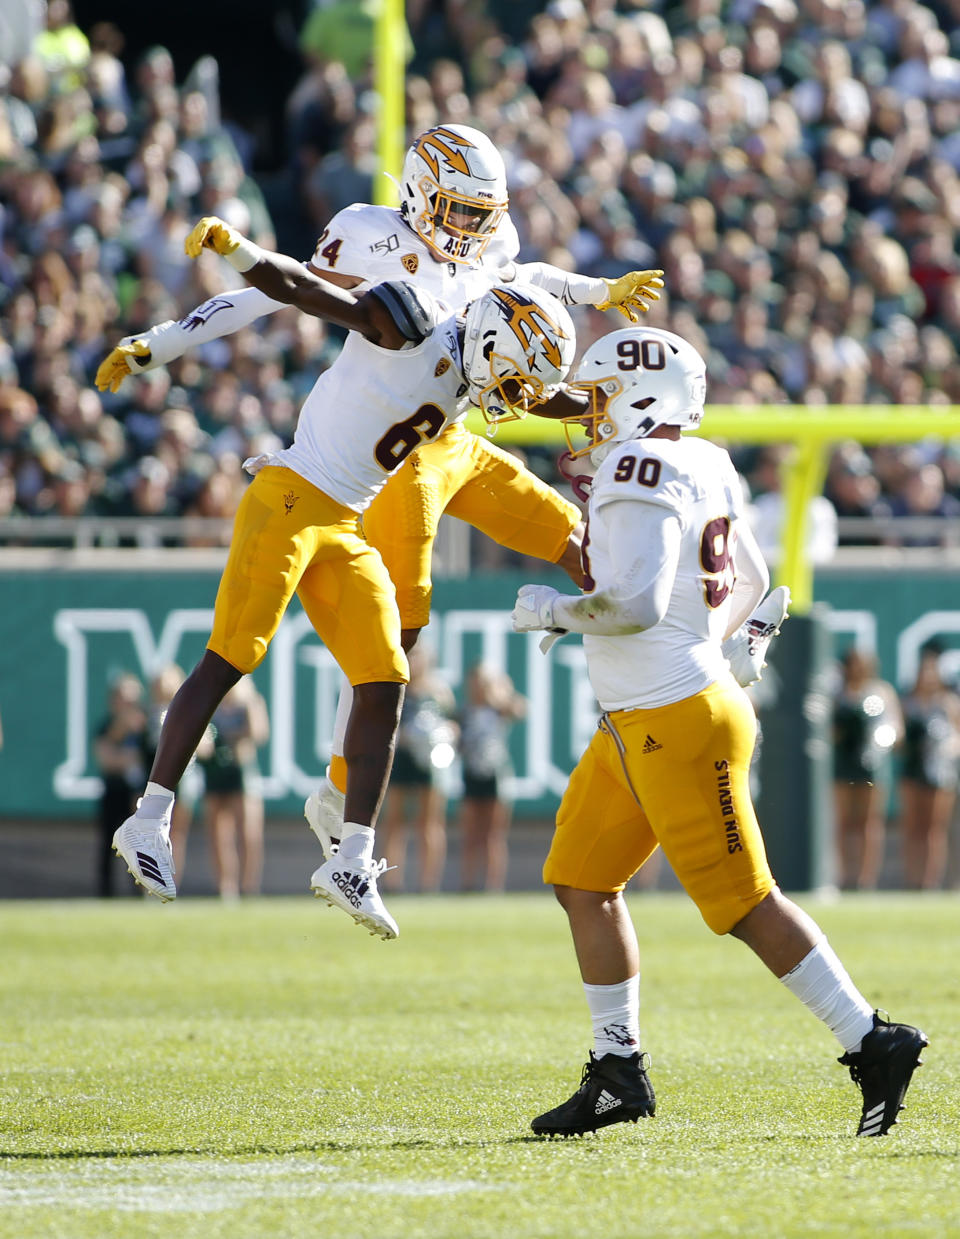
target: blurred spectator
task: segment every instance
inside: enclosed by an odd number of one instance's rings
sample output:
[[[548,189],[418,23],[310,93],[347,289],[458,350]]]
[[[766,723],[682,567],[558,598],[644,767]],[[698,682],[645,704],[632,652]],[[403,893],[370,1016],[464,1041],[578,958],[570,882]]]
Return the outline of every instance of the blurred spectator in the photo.
[[[256,752],[269,740],[269,723],[266,705],[249,676],[245,676],[227,693],[211,720],[212,747],[208,756],[198,758],[204,777],[204,813],[219,896],[228,900],[259,893],[262,879],[264,837],[264,810]]]
[[[393,762],[380,828],[390,869],[385,873],[385,888],[396,890],[410,889],[428,892],[441,888],[446,852],[447,773],[455,758],[458,729],[453,720],[456,700],[446,680],[437,672],[430,647],[418,644],[409,652],[410,680],[405,693]],[[417,842],[418,875],[411,882],[407,879],[407,843],[411,828]]]
[[[825,488],[825,497],[832,503],[838,518],[883,518],[891,514],[890,503],[881,498],[879,481],[873,471],[873,465],[868,455],[858,444],[848,443],[835,450],[831,462]],[[861,533],[849,535],[839,533],[838,545],[878,543],[883,539]]]
[[[340,62],[351,78],[366,78],[371,70],[377,19],[384,0],[328,0],[313,5],[300,32],[299,41],[300,49],[309,60]],[[412,50],[409,33],[405,32],[408,60]]]
[[[909,889],[938,889],[942,884],[946,865],[948,829],[955,803],[960,761],[960,696],[943,680],[940,668],[941,649],[931,644],[922,650],[915,684],[901,700],[905,727],[900,789],[903,867],[906,884]]]
[[[936,523],[960,517],[960,500],[946,493],[943,471],[937,463],[921,463],[904,478],[898,492],[893,496],[890,506],[893,515],[930,518]],[[896,544],[908,546],[943,546],[944,537],[953,531],[944,523],[942,533],[912,534],[895,538]]]
[[[135,810],[138,790],[142,786],[146,773],[147,716],[143,703],[143,686],[136,676],[124,672],[114,680],[108,692],[107,714],[96,730],[92,752],[103,784],[98,809],[97,886],[99,897],[109,897],[115,894],[114,879],[119,873],[112,851],[113,836],[116,830]],[[132,880],[124,884],[131,892],[135,889]]]
[[[460,815],[461,839],[461,890],[503,891],[505,885],[508,863],[508,835],[512,812],[506,784],[513,774],[508,745],[509,732],[514,723],[526,714],[526,699],[516,691],[509,675],[485,664],[477,664],[469,672],[465,687],[466,699],[460,715],[460,751],[463,779],[463,792]]]
[[[885,825],[892,776],[890,755],[903,737],[903,720],[895,687],[878,677],[876,657],[854,646],[847,651],[840,663],[841,678],[833,702],[833,779],[839,886],[844,890],[875,890],[884,859]]]
[[[651,7],[565,0],[432,5],[407,6],[418,41],[416,69],[406,80],[407,135],[444,120],[477,124],[503,149],[522,260],[548,260],[605,275],[652,265],[667,270],[668,292],[649,320],[695,338],[711,366],[711,400],[739,404],[901,403],[943,405],[960,402],[960,174],[960,95],[952,9],[906,0],[827,5],[818,0],[738,0],[722,13],[717,3]],[[79,30],[66,0],[50,0],[41,30],[25,5],[0,15],[0,46],[10,52],[0,76],[0,385],[30,394],[39,407],[15,442],[0,445],[0,465],[16,479],[16,508],[30,516],[60,505],[54,480],[65,459],[88,473],[89,503],[102,514],[134,512],[139,458],[156,454],[154,421],[165,409],[164,373],[140,376],[101,402],[104,426],[77,436],[51,415],[48,397],[62,375],[87,390],[99,359],[118,338],[177,315],[239,281],[214,260],[188,265],[181,251],[184,232],[201,213],[222,214],[269,248],[276,244],[268,199],[296,248],[306,248],[340,205],[369,197],[375,173],[369,66],[378,0],[313,4],[303,16],[301,73],[286,101],[286,167],[279,181],[251,175],[250,138],[223,120],[217,61],[203,56],[179,82],[170,50],[154,45],[127,67],[123,29],[107,21]],[[203,479],[201,455],[246,454],[250,439],[269,432],[289,441],[299,398],[339,346],[321,327],[300,328],[283,312],[229,341],[215,341],[172,368],[209,441],[193,450],[187,485],[176,478],[156,512],[178,516],[191,508]],[[854,508],[883,508],[897,497],[874,467],[879,490],[838,470],[829,497],[850,489]],[[579,312],[580,347],[611,326],[609,316]],[[231,389],[210,426],[204,408],[223,371]],[[872,447],[856,466],[879,459]]]
[[[772,445],[759,450],[749,481],[753,497],[749,507],[749,519],[761,550],[770,564],[776,562],[782,542],[782,529],[785,511],[782,493],[782,469],[792,450],[787,445]],[[813,563],[827,563],[832,558],[837,546],[837,516],[832,504],[825,496],[814,496],[808,509],[807,551]]]

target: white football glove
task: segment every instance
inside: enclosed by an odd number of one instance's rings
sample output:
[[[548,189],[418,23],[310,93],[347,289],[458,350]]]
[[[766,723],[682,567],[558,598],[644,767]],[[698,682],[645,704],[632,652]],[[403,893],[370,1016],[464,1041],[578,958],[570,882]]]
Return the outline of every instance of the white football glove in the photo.
[[[554,601],[561,596],[557,590],[549,586],[541,585],[525,585],[519,589],[516,603],[511,616],[515,632],[525,632],[545,629],[550,631],[556,627],[553,616]]]
[[[731,672],[741,686],[746,687],[760,680],[770,642],[779,633],[781,625],[787,617],[790,595],[788,587],[780,586],[773,590],[755,609],[740,628],[723,643],[722,651],[729,663]]]
[[[547,629],[547,633],[541,641],[539,647],[542,653],[547,654],[554,644],[567,634],[567,630],[553,625],[553,605],[556,599],[562,595],[552,587],[536,585],[525,585],[519,591],[516,605],[512,613],[514,632],[525,632]]]

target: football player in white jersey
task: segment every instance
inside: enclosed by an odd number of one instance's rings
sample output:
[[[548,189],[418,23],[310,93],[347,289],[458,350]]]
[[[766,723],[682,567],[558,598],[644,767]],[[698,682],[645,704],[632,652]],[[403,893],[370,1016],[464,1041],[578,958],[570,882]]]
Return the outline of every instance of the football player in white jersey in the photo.
[[[711,930],[743,940],[791,992],[835,1033],[863,1100],[858,1135],[882,1136],[895,1121],[926,1036],[915,1028],[882,1020],[861,995],[816,924],[779,890],[770,872],[749,791],[748,775],[757,726],[751,705],[728,666],[721,644],[746,618],[768,588],[767,569],[747,523],[738,477],[726,451],[698,437],[681,438],[681,429],[698,426],[704,411],[705,362],[690,344],[669,331],[636,327],[611,333],[588,349],[577,369],[575,387],[589,394],[586,447],[577,448],[567,421],[572,455],[589,454],[597,470],[591,489],[584,542],[585,594],[570,597],[540,584],[521,588],[513,616],[516,631],[581,632],[592,686],[603,712],[596,735],[570,777],[543,872],[568,915],[594,1030],[594,1044],[577,1093],[531,1123],[537,1133],[570,1135],[654,1113],[655,1100],[640,1047],[638,941],[621,892],[659,845]],[[787,597],[777,589],[765,603],[768,621],[782,622]]]
[[[408,149],[401,174],[399,208],[356,203],[335,215],[319,238],[308,269],[337,285],[358,291],[388,280],[410,281],[457,311],[494,285],[516,280],[537,285],[556,295],[564,303],[616,307],[633,322],[660,294],[662,271],[635,271],[616,279],[575,275],[543,263],[516,264],[518,237],[508,213],[506,170],[500,153],[486,135],[468,125],[440,125],[421,134]],[[364,515],[364,535],[379,550],[397,590],[405,651],[411,649],[430,615],[432,551],[440,516],[445,512],[469,523],[512,551],[559,564],[579,586],[582,582],[579,553],[582,530],[580,511],[506,452],[457,422],[413,451]],[[125,375],[168,363],[188,348],[235,331],[284,304],[254,287],[214,297],[177,322],[162,323],[141,336],[124,338],[99,367],[97,385],[116,387]],[[342,754],[345,721],[351,704],[348,689],[338,707],[331,765],[318,793],[308,799],[304,812],[328,855],[339,833],[346,769]],[[356,398],[347,391],[337,413],[356,412]]]
[[[314,275],[294,259],[266,254],[217,218],[206,218],[187,237],[187,253],[195,257],[207,246],[224,255],[250,282],[303,309],[351,329],[338,360],[321,376],[302,410],[291,447],[244,463],[254,477],[238,508],[230,550],[217,594],[212,631],[205,653],[169,706],[145,793],[135,814],[119,827],[113,843],[137,881],[166,902],[177,896],[168,834],[175,790],[216,707],[238,678],[258,667],[294,593],[354,690],[345,746],[347,766],[346,815],[340,847],[311,877],[312,890],[382,938],[395,938],[399,932],[376,887],[385,862],[373,860],[374,823],[385,791],[408,668],[394,588],[378,552],[359,534],[358,518],[389,477],[418,445],[436,438],[476,403],[492,418],[558,397],[575,349],[574,327],[565,308],[545,290],[519,285],[493,287],[455,316],[428,293],[387,281],[358,298]],[[345,409],[351,414],[350,434],[344,433]]]

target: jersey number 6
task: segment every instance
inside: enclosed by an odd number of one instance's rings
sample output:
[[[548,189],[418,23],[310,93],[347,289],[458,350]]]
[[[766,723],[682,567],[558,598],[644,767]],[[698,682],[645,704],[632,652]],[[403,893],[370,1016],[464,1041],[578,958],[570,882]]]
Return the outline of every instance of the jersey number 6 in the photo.
[[[377,462],[385,471],[391,472],[414,450],[423,442],[436,437],[446,422],[446,414],[435,404],[428,403],[421,406],[408,418],[391,426],[376,444],[374,455]]]

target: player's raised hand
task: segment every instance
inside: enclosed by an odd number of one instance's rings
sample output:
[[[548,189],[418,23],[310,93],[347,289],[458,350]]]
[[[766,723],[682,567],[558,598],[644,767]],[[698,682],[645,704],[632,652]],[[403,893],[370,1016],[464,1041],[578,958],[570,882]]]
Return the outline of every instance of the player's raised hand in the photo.
[[[631,271],[616,279],[603,278],[609,289],[609,297],[605,302],[598,304],[597,308],[603,310],[616,307],[632,324],[640,321],[637,311],[646,312],[650,308],[650,304],[660,299],[660,290],[665,287],[662,270]]]
[[[185,252],[189,258],[197,258],[205,247],[223,256],[228,256],[236,250],[244,239],[239,231],[216,216],[202,217],[185,240]]]
[[[146,341],[141,339],[127,338],[119,343],[100,364],[95,376],[95,386],[102,391],[109,390],[114,393],[118,391],[121,384],[126,377],[143,369],[145,364],[151,360],[151,351]]]

